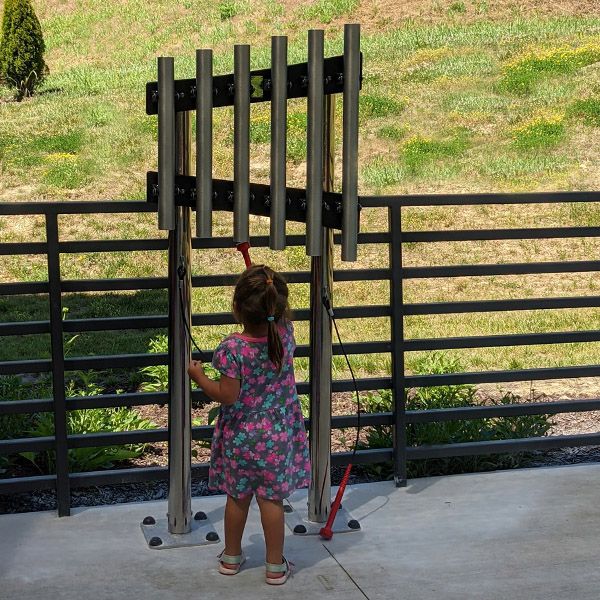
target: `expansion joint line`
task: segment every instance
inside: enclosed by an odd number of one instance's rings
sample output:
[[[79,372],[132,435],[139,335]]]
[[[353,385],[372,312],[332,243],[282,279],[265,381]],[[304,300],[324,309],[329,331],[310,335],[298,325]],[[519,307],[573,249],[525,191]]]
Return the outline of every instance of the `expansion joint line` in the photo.
[[[329,554],[338,565],[344,572],[356,587],[359,590],[366,600],[370,600],[364,591],[350,574],[338,560],[325,544],[322,544],[323,546]]]

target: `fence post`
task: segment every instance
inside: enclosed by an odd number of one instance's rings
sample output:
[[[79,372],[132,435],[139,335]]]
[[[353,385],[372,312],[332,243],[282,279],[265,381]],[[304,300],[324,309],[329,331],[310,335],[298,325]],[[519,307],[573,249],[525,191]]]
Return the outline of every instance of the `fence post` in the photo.
[[[322,254],[311,258],[311,283],[310,364],[309,368],[310,392],[310,451],[312,468],[308,502],[308,520],[320,523],[326,522],[329,513],[331,501],[331,483],[330,466],[331,444],[331,415],[332,339],[331,322],[322,302],[323,295],[327,294],[331,299],[333,288],[333,231],[328,228],[322,228]],[[323,184],[326,191],[332,190],[334,177],[335,117],[335,97],[328,94],[325,98],[325,120],[323,134]]]
[[[47,262],[48,274],[51,339],[52,373],[52,381],[54,416],[56,467],[56,485],[58,516],[70,516],[70,487],[68,461],[67,422],[65,390],[64,353],[62,314],[60,260],[58,241],[58,217],[56,213],[47,213],[46,218]]]
[[[191,241],[190,207],[175,206],[175,229],[169,232],[169,433],[169,477],[168,520],[169,532],[177,534],[189,533],[191,529],[191,392],[187,369],[191,357],[190,340],[184,323],[191,323],[191,271],[190,267]],[[176,173],[189,176],[191,155],[191,116],[189,112],[178,112],[176,116]]]
[[[394,454],[394,479],[397,487],[407,486],[406,415],[405,394],[403,308],[402,251],[401,206],[395,203],[388,208],[388,217],[390,237],[389,250],[389,257],[391,274],[390,289],[391,324],[393,417],[394,421],[393,432]]]

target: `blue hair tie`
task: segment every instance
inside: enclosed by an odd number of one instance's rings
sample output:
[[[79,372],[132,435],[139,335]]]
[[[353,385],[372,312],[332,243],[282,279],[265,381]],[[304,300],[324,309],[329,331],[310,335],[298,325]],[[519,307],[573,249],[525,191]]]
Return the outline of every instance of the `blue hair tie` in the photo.
[[[269,322],[273,322],[275,319],[276,318],[272,315],[271,315],[267,317],[267,321]]]

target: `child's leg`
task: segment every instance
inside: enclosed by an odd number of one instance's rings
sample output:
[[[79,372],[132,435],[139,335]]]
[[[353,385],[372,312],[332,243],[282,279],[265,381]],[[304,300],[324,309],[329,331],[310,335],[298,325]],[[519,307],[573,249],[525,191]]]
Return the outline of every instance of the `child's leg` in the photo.
[[[236,556],[241,554],[241,541],[248,514],[250,504],[252,499],[252,495],[242,499],[235,499],[228,495],[225,511],[224,523],[225,535],[225,548],[224,553],[231,556]]]
[[[257,500],[261,515],[261,520],[265,537],[266,549],[266,562],[274,564],[281,564],[283,560],[284,534],[284,518],[283,501],[269,500],[257,497]],[[281,577],[283,573],[273,573],[272,577]]]

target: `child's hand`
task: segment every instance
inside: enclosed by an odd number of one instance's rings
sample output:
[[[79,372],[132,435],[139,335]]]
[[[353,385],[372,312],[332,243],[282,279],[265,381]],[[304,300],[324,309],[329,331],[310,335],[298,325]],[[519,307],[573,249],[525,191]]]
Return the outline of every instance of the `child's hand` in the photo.
[[[188,374],[192,379],[196,380],[200,377],[205,374],[204,372],[203,365],[201,361],[191,360],[188,369]]]

